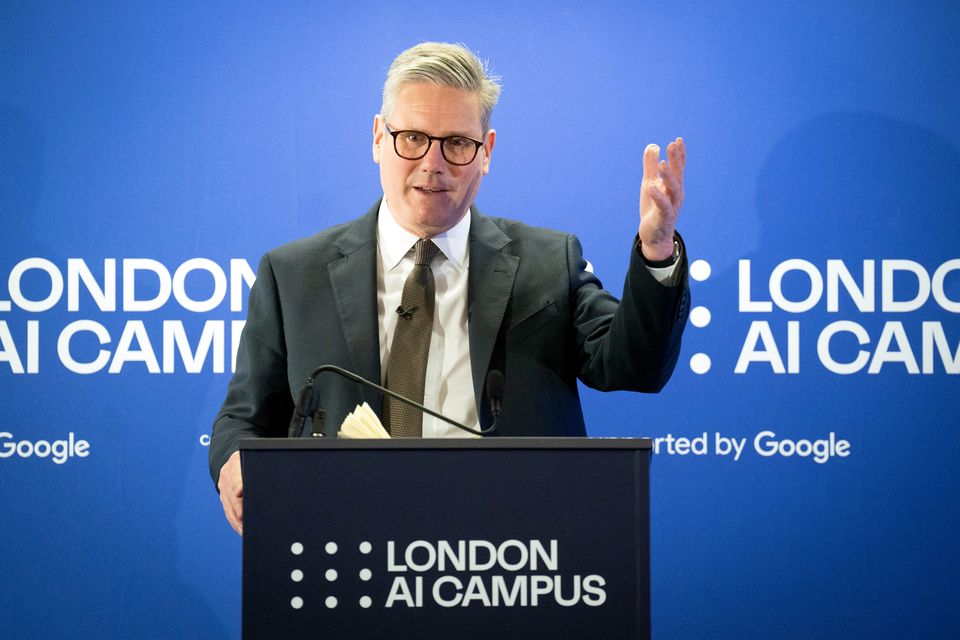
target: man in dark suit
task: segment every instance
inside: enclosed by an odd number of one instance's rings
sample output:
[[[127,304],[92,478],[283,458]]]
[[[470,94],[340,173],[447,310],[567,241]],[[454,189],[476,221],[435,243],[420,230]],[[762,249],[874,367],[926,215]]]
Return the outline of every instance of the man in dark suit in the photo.
[[[490,368],[502,370],[507,381],[498,436],[585,436],[576,379],[594,388],[656,392],[666,383],[676,363],[689,305],[685,253],[673,227],[683,198],[684,142],[679,138],[667,147],[667,161],[659,161],[659,148],[650,144],[645,151],[638,234],[630,243],[631,261],[621,302],[602,288],[589,269],[576,237],[482,214],[472,205],[483,177],[488,171],[496,136],[489,119],[500,89],[476,56],[458,45],[424,43],[399,54],[388,73],[382,110],[373,123],[373,158],[379,165],[384,197],[361,218],[269,252],[261,262],[227,398],[216,420],[210,448],[211,473],[218,486],[228,521],[242,532],[242,485],[237,441],[243,437],[284,437],[296,397],[307,375],[319,364],[334,364],[391,387],[390,352],[403,352],[398,324],[421,310],[406,304],[405,280],[417,269],[430,271],[431,318],[419,373],[424,404],[469,425],[489,424],[483,383]],[[334,374],[321,374],[314,389],[327,415],[326,432],[334,436],[345,415],[363,400],[388,419],[379,395]],[[432,418],[416,416],[415,434],[436,437],[459,435]],[[426,238],[433,254],[420,253]]]

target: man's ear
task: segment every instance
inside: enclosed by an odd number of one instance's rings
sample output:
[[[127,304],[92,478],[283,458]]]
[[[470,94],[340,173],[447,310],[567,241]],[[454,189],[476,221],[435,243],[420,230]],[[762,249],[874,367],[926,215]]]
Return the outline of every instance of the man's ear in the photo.
[[[378,164],[380,163],[380,158],[381,144],[384,134],[383,120],[380,114],[376,114],[374,119],[373,128],[373,138],[372,149],[373,161]]]
[[[490,129],[485,137],[483,149],[482,169],[484,176],[489,172],[492,152],[495,144],[496,134],[496,130]]]

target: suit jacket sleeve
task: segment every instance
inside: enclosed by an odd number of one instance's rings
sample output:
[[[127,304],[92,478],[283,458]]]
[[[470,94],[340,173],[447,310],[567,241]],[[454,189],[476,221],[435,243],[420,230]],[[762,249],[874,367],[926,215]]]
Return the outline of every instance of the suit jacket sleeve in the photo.
[[[501,251],[520,258],[504,318],[503,358],[495,348],[489,368],[502,368],[507,382],[497,434],[504,436],[584,436],[586,431],[576,380],[598,390],[659,391],[670,377],[678,359],[682,334],[690,305],[685,260],[680,264],[677,285],[669,286],[658,283],[631,242],[631,257],[620,300],[603,286],[587,267],[579,240],[573,235],[531,227],[502,219],[497,220],[511,240]],[[483,420],[489,421],[484,399],[477,402]],[[481,367],[480,381],[489,366],[484,360],[474,364]],[[475,332],[476,313],[470,329]],[[492,277],[483,269],[484,279]]]
[[[620,301],[603,289],[595,276],[586,270],[579,241],[574,237],[569,237],[568,251],[571,279],[575,333],[580,352],[578,377],[587,385],[598,390],[626,390],[657,392],[667,383],[678,360],[682,335],[689,309],[689,290],[687,281],[686,250],[681,251],[680,280],[675,286],[666,286],[657,281],[646,267],[638,250],[634,246]]]
[[[209,452],[210,472],[216,485],[222,466],[233,452],[239,449],[239,439],[253,437],[286,437],[284,426],[288,424],[293,410],[293,405],[287,380],[287,356],[281,309],[276,281],[269,253],[261,259],[256,281],[250,292],[247,318],[237,355],[236,372],[229,385],[226,399],[215,421]]]

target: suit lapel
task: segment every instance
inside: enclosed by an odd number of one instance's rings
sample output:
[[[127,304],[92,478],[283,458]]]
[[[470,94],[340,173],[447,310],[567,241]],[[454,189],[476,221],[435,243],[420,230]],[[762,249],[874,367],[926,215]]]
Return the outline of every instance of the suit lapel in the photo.
[[[478,409],[480,410],[485,380],[495,345],[510,297],[519,264],[521,258],[500,251],[510,242],[510,238],[492,221],[473,208],[469,240],[468,307],[470,354],[474,391]]]
[[[376,230],[379,201],[364,216],[352,223],[336,243],[342,257],[328,263],[327,268],[337,307],[341,329],[354,372],[378,384],[381,379],[379,343],[379,322],[376,299],[376,263],[377,259]],[[468,309],[470,353],[475,398],[479,410],[483,395],[483,387],[497,338],[511,294],[520,258],[500,251],[510,243],[510,238],[491,220],[473,208],[469,240]],[[380,395],[364,388],[364,396],[376,412],[381,412],[382,402]]]
[[[337,306],[342,334],[355,372],[379,385],[381,379],[380,365],[378,317],[376,297],[376,263],[377,259],[376,224],[379,207],[379,201],[362,217],[351,224],[336,244],[341,254],[340,258],[327,264],[327,268]],[[382,405],[381,395],[364,387],[364,397],[374,410],[379,413]]]

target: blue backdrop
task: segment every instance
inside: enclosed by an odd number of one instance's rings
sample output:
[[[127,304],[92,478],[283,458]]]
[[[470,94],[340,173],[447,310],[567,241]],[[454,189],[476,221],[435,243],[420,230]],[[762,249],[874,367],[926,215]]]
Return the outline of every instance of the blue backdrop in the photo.
[[[369,143],[385,70],[396,53],[420,40],[463,41],[490,61],[505,87],[492,121],[499,132],[491,170],[477,201],[483,211],[576,233],[606,286],[619,291],[634,233],[643,146],[683,135],[688,143],[687,198],[679,223],[693,261],[694,315],[674,379],[660,396],[584,391],[590,434],[660,437],[651,476],[653,632],[661,638],[954,637],[960,625],[953,595],[959,570],[960,484],[957,479],[960,348],[960,89],[960,8],[950,2],[664,3],[490,2],[476,5],[285,2],[52,3],[7,1],[0,11],[0,638],[225,638],[239,635],[240,540],[228,527],[208,476],[206,439],[229,378],[230,362],[256,260],[267,249],[362,214],[381,193]]]

